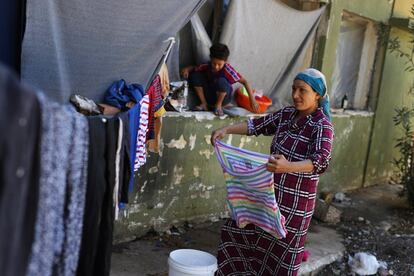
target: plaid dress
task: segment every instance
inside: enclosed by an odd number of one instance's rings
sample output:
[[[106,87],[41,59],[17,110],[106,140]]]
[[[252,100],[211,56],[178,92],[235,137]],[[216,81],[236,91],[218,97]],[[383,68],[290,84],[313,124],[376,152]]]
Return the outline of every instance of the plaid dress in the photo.
[[[333,135],[333,128],[331,123],[325,116],[320,108],[310,115],[294,122],[296,111],[295,107],[287,107],[275,113],[256,119],[248,120],[248,135],[274,135],[271,147],[271,154],[283,154],[288,161],[294,161],[311,160],[314,166],[314,171],[309,173],[274,173],[274,179],[276,200],[282,214],[286,219],[287,236],[283,239],[277,239],[256,226],[251,224],[242,229],[238,228],[234,220],[228,219],[221,229],[221,240],[218,250],[218,269],[215,275],[297,275],[302,259],[307,232],[314,210],[317,186],[320,174],[324,172],[328,165],[331,155]]]

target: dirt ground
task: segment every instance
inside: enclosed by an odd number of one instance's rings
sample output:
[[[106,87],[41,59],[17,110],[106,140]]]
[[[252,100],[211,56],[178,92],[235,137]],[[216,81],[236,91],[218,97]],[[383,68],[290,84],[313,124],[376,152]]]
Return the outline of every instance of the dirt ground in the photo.
[[[318,276],[345,275],[353,275],[348,264],[349,256],[359,252],[365,252],[375,255],[378,261],[384,261],[387,265],[387,269],[377,274],[382,276],[389,275],[414,276],[414,209],[409,206],[405,198],[399,196],[403,186],[386,184],[374,186],[362,189],[345,194],[345,200],[332,204],[342,211],[341,221],[335,225],[329,225],[313,220],[313,224],[317,224],[334,229],[342,236],[346,251],[343,258],[329,265],[317,274]],[[157,276],[166,276],[168,270],[167,259],[170,251],[180,248],[195,248],[216,255],[222,221],[195,225],[190,224],[174,227],[165,233],[150,233],[134,242],[115,245],[112,256],[111,276],[130,276],[134,275]],[[328,243],[333,241],[326,239]]]
[[[343,211],[340,224],[333,226],[343,237],[346,251],[342,259],[328,266],[318,274],[319,276],[332,275],[354,275],[347,264],[350,255],[360,252],[365,252],[373,254],[380,261],[385,261],[388,269],[379,271],[376,275],[393,275],[414,276],[414,209],[409,206],[405,198],[400,196],[403,186],[390,184],[371,187],[359,190],[346,194],[348,198],[339,204],[334,205]]]

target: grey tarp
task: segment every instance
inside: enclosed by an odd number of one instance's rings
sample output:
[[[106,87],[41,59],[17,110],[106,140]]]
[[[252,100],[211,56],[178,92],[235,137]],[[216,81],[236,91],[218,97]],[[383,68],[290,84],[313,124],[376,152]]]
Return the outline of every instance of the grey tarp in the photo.
[[[95,100],[101,100],[104,92],[113,81],[123,78],[128,82],[140,83],[146,86],[157,67],[165,49],[169,46],[162,42],[169,37],[174,36],[200,7],[206,0],[153,0],[149,1],[141,0],[125,0],[121,1],[103,0],[68,0],[64,1],[42,0],[27,0],[27,21],[22,53],[22,79],[44,90],[47,95],[60,102],[66,102],[72,93],[80,94]]]
[[[369,21],[353,21],[345,19],[342,23],[338,39],[338,44],[336,54],[336,60],[332,78],[332,83],[330,91],[331,101],[331,107],[337,108],[341,108],[343,98],[346,94],[349,102],[348,108],[360,110],[366,109],[371,82],[378,39],[375,24]]]
[[[198,14],[195,14],[191,19],[191,28],[193,48],[195,51],[196,64],[204,63],[209,61],[209,57],[210,53],[209,50],[212,44],[211,40]]]
[[[364,39],[365,26],[352,22],[345,21],[342,24],[338,40],[338,45],[336,53],[336,60],[332,79],[331,96],[332,106],[336,108],[340,108],[342,99],[345,94],[352,103],[353,95],[357,85],[359,69]]]
[[[231,52],[229,61],[255,88],[261,90],[274,101],[273,110],[288,104],[292,79],[302,63],[305,51],[310,44],[324,8],[313,11],[298,11],[277,0],[263,0],[257,1],[243,0],[231,1],[226,17],[220,41],[228,45]]]

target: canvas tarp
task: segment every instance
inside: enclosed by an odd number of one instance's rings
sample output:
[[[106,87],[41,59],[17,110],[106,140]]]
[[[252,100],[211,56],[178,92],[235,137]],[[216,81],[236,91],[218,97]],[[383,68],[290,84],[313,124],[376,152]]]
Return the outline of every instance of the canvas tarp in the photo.
[[[191,29],[193,48],[195,50],[195,54],[196,64],[204,63],[209,61],[209,57],[210,53],[209,50],[212,44],[211,40],[198,14],[195,14],[191,19]]]
[[[341,28],[338,40],[338,45],[335,66],[332,79],[331,96],[332,105],[336,108],[340,108],[342,99],[345,95],[350,99],[353,95],[353,93],[356,89],[359,69],[363,44],[363,36],[364,38],[365,27],[359,24],[351,22],[343,22]]]
[[[43,90],[50,97],[60,102],[67,102],[71,94],[77,93],[95,100],[101,100],[106,89],[113,81],[123,78],[128,82],[134,82],[147,86],[168,44],[162,42],[168,38],[175,35],[201,6],[205,0],[154,0],[150,1],[140,0],[126,0],[120,1],[104,0],[100,1],[90,0],[69,0],[63,1],[41,0],[27,0],[27,21],[22,53],[22,79]]]
[[[336,60],[332,78],[332,83],[330,91],[331,101],[331,107],[336,108],[341,108],[343,99],[346,94],[349,103],[348,108],[363,110],[366,108],[371,81],[377,45],[377,31],[374,24],[368,21],[355,21],[343,20],[338,39],[338,44],[336,54]]]
[[[231,1],[226,17],[220,41],[228,45],[231,51],[229,62],[257,89],[263,90],[264,94],[270,97],[274,101],[273,110],[280,108],[288,104],[290,97],[290,87],[294,76],[302,64],[305,51],[311,43],[319,21],[324,8],[312,11],[298,11],[277,0],[264,0],[258,1],[238,0]]]

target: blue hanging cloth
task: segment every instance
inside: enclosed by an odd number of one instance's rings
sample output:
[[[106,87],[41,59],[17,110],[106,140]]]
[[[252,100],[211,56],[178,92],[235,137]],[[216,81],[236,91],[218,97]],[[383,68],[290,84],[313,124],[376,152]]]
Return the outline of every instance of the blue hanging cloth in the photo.
[[[129,120],[130,142],[130,155],[131,177],[129,183],[129,191],[132,192],[134,183],[134,165],[136,153],[136,148],[137,134],[139,126],[140,116],[140,111],[141,107],[140,102],[143,97],[145,93],[143,86],[139,84],[132,84],[128,85],[125,80],[121,79],[121,80],[115,82],[110,86],[105,94],[104,99],[105,103],[115,107],[123,111],[127,111]],[[132,102],[135,104],[132,108],[128,108],[127,103]]]

